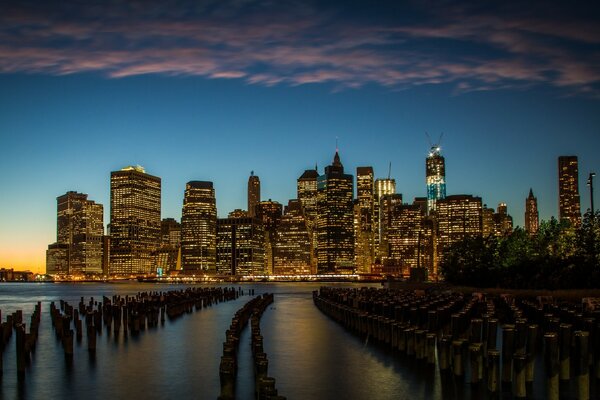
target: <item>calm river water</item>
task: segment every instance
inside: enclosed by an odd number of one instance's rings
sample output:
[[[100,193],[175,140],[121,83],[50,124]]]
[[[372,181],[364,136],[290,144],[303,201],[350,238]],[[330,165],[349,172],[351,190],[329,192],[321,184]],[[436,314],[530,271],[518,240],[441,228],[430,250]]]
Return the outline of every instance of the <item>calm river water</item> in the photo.
[[[23,382],[17,379],[14,334],[3,354],[3,373],[0,383],[0,398],[5,399],[80,399],[216,399],[220,392],[219,365],[225,333],[233,315],[250,297],[245,295],[236,300],[218,304],[171,321],[167,320],[163,326],[141,332],[137,337],[124,336],[122,328],[118,336],[103,330],[98,339],[95,359],[88,354],[85,333],[81,343],[76,343],[72,366],[66,364],[62,348],[51,327],[49,303],[63,298],[76,306],[80,297],[101,299],[103,295],[132,295],[140,291],[162,291],[185,288],[190,285],[141,284],[135,283],[86,284],[46,283],[0,283],[0,309],[3,317],[17,309],[22,309],[27,323],[36,301],[41,301],[43,310],[39,340]],[[265,351],[269,360],[269,375],[275,378],[278,392],[289,399],[433,399],[471,398],[467,384],[443,384],[437,368],[428,369],[405,357],[391,353],[348,332],[320,312],[312,303],[312,291],[319,288],[319,283],[260,283],[235,285],[245,290],[254,289],[256,295],[268,292],[275,294],[275,301],[262,316],[261,325]],[[247,327],[241,338],[236,396],[240,399],[254,399],[249,332]]]

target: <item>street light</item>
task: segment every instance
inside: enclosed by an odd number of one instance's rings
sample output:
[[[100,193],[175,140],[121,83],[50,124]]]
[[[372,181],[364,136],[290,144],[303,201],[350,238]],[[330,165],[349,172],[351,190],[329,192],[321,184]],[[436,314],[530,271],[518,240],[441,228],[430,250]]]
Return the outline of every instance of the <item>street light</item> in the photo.
[[[590,188],[590,201],[591,211],[591,215],[592,221],[594,218],[594,210],[593,191],[593,178],[594,178],[596,174],[593,172],[592,171],[589,175],[588,179],[587,184]]]

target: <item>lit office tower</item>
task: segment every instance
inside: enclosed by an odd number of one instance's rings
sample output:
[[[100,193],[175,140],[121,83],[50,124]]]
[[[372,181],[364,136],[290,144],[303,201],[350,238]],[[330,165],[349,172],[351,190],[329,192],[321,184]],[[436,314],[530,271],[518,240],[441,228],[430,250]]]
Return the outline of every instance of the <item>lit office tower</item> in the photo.
[[[525,230],[532,236],[536,234],[538,230],[539,226],[539,215],[537,207],[537,198],[533,194],[531,187],[528,197],[526,198],[525,211]]]
[[[47,256],[47,273],[56,274],[67,274],[102,273],[102,254],[103,218],[103,206],[87,199],[87,195],[71,191],[57,198],[57,242],[48,247]]]
[[[181,224],[173,218],[164,218],[161,222],[161,245],[179,246],[181,241]]]
[[[317,209],[317,184],[318,172],[316,168],[313,170],[305,170],[303,174],[297,179],[297,197],[303,208],[309,230],[312,228],[316,219]]]
[[[263,225],[259,219],[247,217],[239,218],[225,218],[217,220],[217,273],[227,275],[265,275],[265,269],[264,232]]]
[[[436,145],[432,146],[428,156],[426,159],[426,182],[427,188],[428,214],[436,210],[436,203],[437,201],[446,197],[445,166],[445,159],[440,153],[440,147]]]
[[[254,175],[254,171],[252,171],[248,181],[248,191],[247,195],[248,209],[248,215],[253,218],[256,214],[255,206],[260,202],[260,180],[258,176]]]
[[[353,176],[345,173],[338,152],[336,151],[332,165],[326,167],[324,174],[318,177],[317,186],[317,221],[316,225],[317,243],[318,273],[352,273],[354,268],[353,192]]]
[[[279,202],[270,199],[267,201],[260,201],[255,207],[255,217],[261,221],[262,221],[265,234],[265,265],[267,273],[272,273],[274,265],[273,243],[275,238],[275,233],[281,220],[283,208]]]
[[[417,202],[411,205],[407,204],[399,204],[394,206],[388,231],[389,255],[394,264],[400,267],[398,272],[405,276],[409,275],[410,268],[423,267],[430,267],[432,255],[432,232],[431,225],[425,217],[425,211]]]
[[[161,268],[162,273],[166,273],[180,268],[180,253],[181,231],[181,224],[172,218],[166,218],[161,221],[161,244],[156,253],[156,262],[157,268]]]
[[[315,226],[317,214],[317,185],[318,173],[316,165],[315,169],[305,170],[303,174],[297,179],[297,197],[302,206],[305,219],[312,246],[312,263],[311,267],[312,271],[316,273],[317,265],[316,248],[317,250],[317,239],[314,228]]]
[[[282,217],[275,237],[273,249],[274,259],[274,274],[278,275],[283,274],[287,274],[294,275],[311,273],[311,260],[312,256],[311,243],[306,224],[301,204],[299,200],[289,200],[288,205],[285,209],[285,213]]]
[[[355,250],[356,264],[358,271],[368,273],[375,257],[373,221],[374,205],[374,176],[372,167],[357,167],[357,201],[355,207]]]
[[[182,265],[183,270],[188,274],[203,273],[216,273],[216,234],[217,214],[215,192],[212,182],[202,181],[191,181],[186,184],[182,212],[182,237],[181,241]]]
[[[382,246],[381,244],[384,238],[381,229],[381,223],[384,216],[381,210],[381,200],[383,196],[388,195],[396,194],[396,184],[394,179],[386,178],[388,179],[376,179],[375,184],[373,210],[373,220],[374,242],[374,247],[376,252],[375,256],[380,259],[385,255],[381,254]]]
[[[437,267],[442,260],[445,250],[451,245],[458,242],[467,237],[476,237],[482,235],[482,205],[481,198],[470,195],[453,195],[437,201],[436,211],[437,215],[437,225],[436,246],[437,260],[434,266],[434,274],[437,274]]]
[[[508,236],[512,233],[513,229],[513,221],[512,217],[508,214],[507,209],[506,203],[498,203],[497,211],[494,215],[494,235],[498,237],[504,237]]]
[[[567,220],[575,227],[579,226],[581,222],[580,201],[578,181],[578,161],[577,156],[560,156],[558,160],[559,186],[559,220]]]
[[[161,178],[147,174],[141,166],[130,166],[111,173],[110,247],[110,274],[145,274],[155,272],[155,252],[161,243]]]
[[[379,210],[380,217],[379,230],[380,234],[379,249],[379,256],[381,261],[385,263],[385,260],[390,257],[390,247],[388,239],[389,230],[391,223],[395,207],[403,204],[402,194],[395,193],[391,194],[386,194],[382,196],[379,202],[380,205]]]
[[[487,204],[484,204],[482,208],[482,236],[485,237],[493,236],[495,233],[495,227],[494,216],[495,212],[494,208],[487,207]]]

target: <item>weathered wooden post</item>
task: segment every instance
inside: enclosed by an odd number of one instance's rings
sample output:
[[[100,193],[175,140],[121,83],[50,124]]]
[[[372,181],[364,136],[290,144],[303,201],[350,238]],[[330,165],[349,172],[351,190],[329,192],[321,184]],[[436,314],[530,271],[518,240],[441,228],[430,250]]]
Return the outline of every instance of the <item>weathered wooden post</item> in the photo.
[[[577,387],[577,399],[582,400],[589,400],[589,332],[585,331],[576,331],[574,335],[575,341],[575,362],[577,381],[576,383]]]
[[[560,358],[560,381],[568,381],[571,375],[570,372],[570,357],[572,337],[571,336],[571,324],[560,324],[559,329],[559,342],[560,352],[559,350]]]
[[[512,382],[512,361],[514,353],[514,337],[515,331],[513,325],[507,325],[502,326],[502,383],[508,383]]]
[[[500,352],[495,349],[489,349],[488,352],[488,365],[487,386],[488,390],[492,393],[498,392],[500,379]]]
[[[558,339],[558,334],[554,332],[549,332],[544,335],[544,357],[547,385],[546,398],[549,400],[559,400],[559,362]]]

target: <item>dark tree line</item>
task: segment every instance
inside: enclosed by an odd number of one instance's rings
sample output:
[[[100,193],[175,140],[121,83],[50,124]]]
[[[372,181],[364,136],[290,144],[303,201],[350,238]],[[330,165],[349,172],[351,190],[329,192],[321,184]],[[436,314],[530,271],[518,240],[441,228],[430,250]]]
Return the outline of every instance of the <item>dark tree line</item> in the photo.
[[[592,288],[600,288],[600,212],[596,212],[594,216],[589,211],[583,216],[581,227],[575,228],[565,221],[559,222],[555,218],[541,223],[537,235],[531,236],[519,227],[510,236],[503,238],[491,237],[480,237],[468,238],[451,246],[446,250],[441,266],[441,271],[445,280],[453,284],[480,287],[493,287],[539,289]]]

